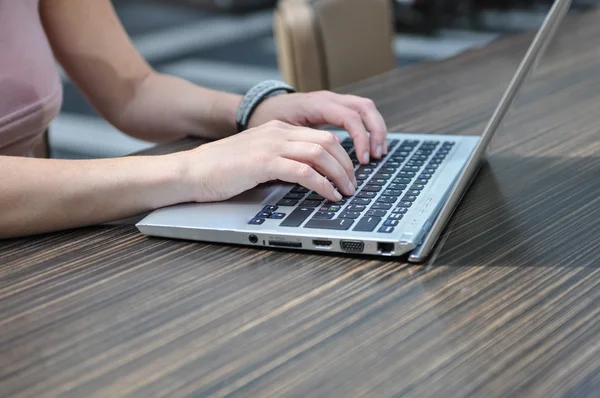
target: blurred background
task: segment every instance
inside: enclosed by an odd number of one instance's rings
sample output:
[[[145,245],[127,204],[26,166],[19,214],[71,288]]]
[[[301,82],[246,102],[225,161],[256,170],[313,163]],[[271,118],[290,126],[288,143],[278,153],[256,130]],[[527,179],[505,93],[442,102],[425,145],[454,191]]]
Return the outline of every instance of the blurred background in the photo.
[[[182,77],[206,87],[234,92],[243,93],[256,83],[268,79],[281,79],[277,58],[277,49],[273,32],[273,12],[276,0],[114,0],[113,3],[125,27],[139,51],[158,71]],[[392,45],[397,67],[405,67],[427,61],[450,57],[468,49],[484,45],[501,36],[538,28],[552,3],[546,0],[389,0],[392,4],[395,35]],[[126,137],[98,117],[63,73],[62,77],[65,91],[62,112],[51,126],[50,140],[53,156],[63,158],[83,158],[120,156],[151,146],[151,144]],[[577,12],[595,3],[599,0],[575,0],[571,12]]]

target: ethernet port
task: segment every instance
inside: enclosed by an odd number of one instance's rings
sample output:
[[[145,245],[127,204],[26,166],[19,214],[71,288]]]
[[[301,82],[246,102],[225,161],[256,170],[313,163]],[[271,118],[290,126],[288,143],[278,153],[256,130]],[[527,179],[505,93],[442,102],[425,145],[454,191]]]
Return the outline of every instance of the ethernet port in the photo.
[[[378,242],[377,244],[377,248],[379,253],[385,255],[389,255],[394,254],[395,250],[395,246],[394,243]]]

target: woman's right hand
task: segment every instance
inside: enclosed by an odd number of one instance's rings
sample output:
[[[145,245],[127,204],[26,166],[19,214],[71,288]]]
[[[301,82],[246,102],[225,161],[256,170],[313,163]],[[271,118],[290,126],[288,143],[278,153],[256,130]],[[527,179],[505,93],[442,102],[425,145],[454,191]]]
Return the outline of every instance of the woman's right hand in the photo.
[[[258,185],[273,180],[279,180],[291,183],[297,183],[315,192],[332,201],[342,200],[342,195],[349,196],[355,193],[357,185],[352,162],[340,143],[339,137],[330,132],[294,126],[278,121],[273,121],[233,136],[203,145],[195,149],[176,154],[183,157],[186,169],[184,182],[193,202],[209,202],[226,200]],[[334,188],[332,181],[339,190]]]

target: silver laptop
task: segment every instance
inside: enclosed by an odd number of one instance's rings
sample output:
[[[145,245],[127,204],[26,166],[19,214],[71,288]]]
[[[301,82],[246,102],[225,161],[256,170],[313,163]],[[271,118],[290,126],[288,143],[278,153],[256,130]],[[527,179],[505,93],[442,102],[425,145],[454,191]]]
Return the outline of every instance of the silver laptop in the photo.
[[[469,136],[389,133],[390,150],[385,158],[366,165],[359,164],[349,135],[343,131],[336,132],[342,139],[342,145],[354,163],[359,187],[354,195],[339,202],[331,202],[301,186],[276,182],[259,186],[227,201],[214,203],[186,203],[153,211],[136,225],[140,232],[150,236],[261,247],[385,256],[400,256],[408,254],[409,261],[422,262],[427,258],[452,213],[480,166],[488,145],[520,88],[548,44],[569,8],[571,0],[556,0],[523,59],[481,137]]]

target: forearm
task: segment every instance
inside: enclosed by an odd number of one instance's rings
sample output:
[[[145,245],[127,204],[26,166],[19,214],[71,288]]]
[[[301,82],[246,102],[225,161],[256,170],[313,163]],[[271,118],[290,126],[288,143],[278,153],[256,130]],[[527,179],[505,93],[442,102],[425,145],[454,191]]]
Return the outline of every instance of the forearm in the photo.
[[[242,96],[208,89],[178,78],[153,72],[140,82],[134,94],[124,106],[114,110],[111,122],[119,129],[135,137],[154,142],[159,142],[187,136],[196,136],[212,139],[219,139],[236,133],[236,111]]]
[[[0,191],[0,238],[23,236],[106,222],[123,218],[161,207],[190,200],[190,196],[181,182],[185,171],[176,155],[151,157],[129,157],[114,159],[84,160],[56,160],[21,158],[0,156],[0,165],[3,175]]]

